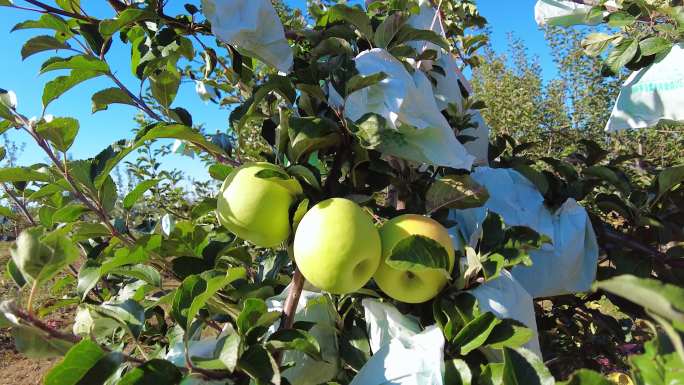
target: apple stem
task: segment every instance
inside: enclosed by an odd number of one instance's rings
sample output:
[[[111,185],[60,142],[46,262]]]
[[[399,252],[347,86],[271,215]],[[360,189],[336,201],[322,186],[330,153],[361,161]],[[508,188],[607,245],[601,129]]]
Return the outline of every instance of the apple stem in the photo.
[[[303,288],[304,278],[298,268],[295,269],[290,290],[284,304],[281,324],[280,329],[290,329],[294,323],[294,320],[297,306]]]

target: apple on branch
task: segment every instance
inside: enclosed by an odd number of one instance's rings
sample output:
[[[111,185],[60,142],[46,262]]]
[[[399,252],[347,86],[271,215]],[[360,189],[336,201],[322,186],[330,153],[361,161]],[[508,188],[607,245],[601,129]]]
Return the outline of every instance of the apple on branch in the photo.
[[[298,225],[294,241],[293,254],[298,267],[305,278],[316,287],[334,294],[343,294],[356,291],[364,286],[370,279],[380,264],[381,248],[380,236],[370,216],[366,213],[353,201],[341,198],[333,198],[318,203],[307,212]]]
[[[447,284],[455,262],[455,254],[451,239],[446,228],[433,219],[421,215],[406,214],[394,218],[383,224],[379,231],[382,242],[382,261],[374,276],[375,281],[383,292],[394,299],[408,303],[422,303],[434,298]]]
[[[237,236],[261,247],[274,247],[287,240],[290,234],[289,208],[295,203],[297,197],[302,194],[302,188],[298,181],[292,178],[281,168],[273,164],[265,162],[258,162],[243,165],[231,172],[222,185],[217,200],[217,216],[221,224]]]

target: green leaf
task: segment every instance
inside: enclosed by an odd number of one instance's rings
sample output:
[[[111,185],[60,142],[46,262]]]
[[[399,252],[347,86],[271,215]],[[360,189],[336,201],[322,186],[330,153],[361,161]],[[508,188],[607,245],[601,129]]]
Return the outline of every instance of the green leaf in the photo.
[[[123,201],[123,205],[125,209],[129,209],[133,207],[136,202],[142,197],[145,192],[154,187],[160,182],[156,179],[147,179],[149,180],[144,180],[140,183],[130,192],[126,196]]]
[[[346,86],[346,94],[348,95],[354,92],[373,85],[378,83],[387,78],[389,76],[383,72],[379,72],[374,74],[366,76],[358,74],[353,76],[347,81]]]
[[[69,350],[64,358],[47,373],[44,380],[44,385],[73,385],[100,384],[105,382],[109,376],[113,374],[122,362],[122,354],[117,352],[106,353],[94,342],[88,339],[84,339]]]
[[[406,18],[404,14],[400,12],[395,12],[387,17],[377,28],[374,35],[374,43],[379,48],[388,48],[394,38],[405,22]]]
[[[294,350],[302,352],[316,360],[322,360],[320,347],[317,340],[311,335],[305,331],[294,329],[280,329],[271,335],[268,339],[267,345],[273,349],[280,350]]]
[[[587,55],[595,57],[600,55],[609,45],[613,41],[618,37],[615,35],[610,35],[603,33],[592,33],[582,40],[581,44],[584,51]]]
[[[78,28],[79,34],[83,37],[89,47],[95,54],[104,56],[111,45],[111,40],[105,38],[99,33],[97,21],[87,21],[78,19],[74,21]]]
[[[27,283],[21,272],[18,268],[15,262],[11,259],[7,260],[6,270],[8,275],[15,283],[20,289],[22,287]]]
[[[16,350],[28,357],[34,359],[39,359],[63,356],[70,349],[73,344],[66,341],[53,338],[49,336],[40,330],[25,326],[16,326],[11,329],[12,336],[14,340]]]
[[[289,157],[292,162],[296,162],[303,157],[315,151],[320,150],[339,145],[341,138],[339,133],[337,124],[333,121],[326,118],[310,117],[290,117],[288,133],[290,140]]]
[[[55,0],[56,4],[61,8],[69,12],[79,13],[81,9],[80,6],[80,0]]]
[[[41,283],[47,281],[69,264],[78,258],[79,252],[77,248],[71,240],[65,236],[62,229],[49,233],[41,238],[41,230],[36,228],[24,230],[19,236],[16,243],[10,250],[12,258],[24,277]]]
[[[370,358],[371,356],[370,346],[367,334],[363,329],[356,325],[352,325],[341,330],[341,334],[339,338],[339,349],[340,355],[344,362],[356,370],[360,370]]]
[[[288,180],[292,178],[286,173],[275,169],[263,169],[254,174],[255,177],[263,179],[271,179]]]
[[[498,278],[502,269],[505,267],[505,257],[498,253],[493,253],[487,255],[485,259],[482,262],[483,274],[486,282]]]
[[[218,358],[223,365],[232,373],[235,369],[239,358],[241,338],[237,333],[233,333],[224,339],[220,350]]]
[[[30,29],[49,29],[57,32],[57,37],[64,39],[73,35],[67,22],[58,16],[50,14],[44,14],[37,20],[28,20],[17,24],[12,28],[11,33],[17,30]]]
[[[126,265],[134,265],[144,263],[149,260],[151,252],[157,252],[161,242],[161,235],[157,234],[138,238],[137,244],[133,246],[119,248],[114,251],[114,256],[103,261],[101,264],[96,261],[89,259],[84,263],[79,272],[77,291],[82,298],[96,285],[100,277]]]
[[[230,283],[238,279],[242,279],[246,278],[246,270],[242,267],[230,269],[224,273],[210,271],[201,274],[201,277],[206,281],[205,289],[198,295],[194,296],[186,314],[187,320],[187,328],[186,330],[190,328],[190,324],[195,317],[204,306],[209,299],[220,290]]]
[[[614,74],[619,74],[621,69],[631,61],[637,53],[639,46],[639,42],[634,39],[630,38],[624,40],[613,49],[608,56],[605,63]]]
[[[634,355],[630,357],[630,361],[632,370],[631,372],[636,384],[659,384],[675,384],[680,381],[684,372],[684,361],[677,353],[672,341],[667,337],[666,333],[658,332],[656,337],[644,344],[644,353],[640,355]]]
[[[104,89],[97,92],[92,96],[92,113],[93,113],[107,109],[110,104],[124,104],[133,106],[137,106],[133,99],[125,92],[115,86],[110,88]]]
[[[211,177],[215,179],[223,182],[234,169],[228,165],[219,163],[215,163],[210,166],[208,171]]]
[[[658,54],[662,52],[668,51],[672,48],[673,44],[672,42],[662,37],[658,36],[651,36],[639,42],[639,48],[643,56],[649,56]]]
[[[243,308],[238,317],[236,324],[241,335],[245,335],[252,327],[256,325],[260,317],[268,311],[265,302],[259,298],[247,298],[243,304]]]
[[[182,379],[182,374],[177,367],[168,361],[160,359],[153,359],[130,371],[118,381],[117,385],[177,385]]]
[[[257,385],[264,385],[271,384],[280,385],[281,379],[277,363],[268,351],[259,345],[252,345],[242,354],[238,362],[238,367],[252,378],[254,379]]]
[[[598,178],[613,185],[614,186],[619,188],[624,191],[629,191],[629,185],[623,180],[620,177],[616,172],[607,166],[602,166],[596,165],[589,167],[585,168],[582,172],[585,176],[589,176]]]
[[[288,167],[287,172],[301,181],[318,191],[321,191],[321,186],[320,182],[318,178],[315,173],[305,166],[301,165],[295,165]]]
[[[454,346],[458,347],[460,354],[464,356],[483,345],[486,341],[493,330],[501,321],[491,312],[487,312],[482,314],[481,314],[471,321],[469,322],[457,333],[452,342]]]
[[[660,198],[665,194],[684,181],[684,165],[669,168],[664,170],[659,173],[657,178],[658,194]]]
[[[35,201],[42,198],[54,195],[55,194],[60,193],[64,191],[68,191],[69,190],[65,187],[69,185],[62,178],[61,183],[52,183],[46,184],[36,191],[32,193],[28,196],[28,201]]]
[[[72,70],[70,75],[56,77],[56,78],[46,83],[44,88],[42,97],[43,107],[45,108],[53,101],[60,97],[64,93],[75,86],[89,79],[102,75],[101,72],[81,70]]]
[[[446,175],[434,181],[427,191],[425,199],[426,210],[429,214],[445,207],[456,209],[464,209],[478,207],[482,206],[489,198],[487,190],[476,182],[468,175]]]
[[[217,204],[217,198],[208,197],[200,201],[195,204],[191,211],[191,218],[195,219],[207,214],[216,210]]]
[[[66,152],[72,145],[79,130],[79,124],[78,120],[71,118],[55,118],[48,122],[44,121],[36,126],[36,132],[48,140],[54,145],[56,149],[62,152]]]
[[[352,56],[353,50],[349,42],[339,37],[330,37],[323,40],[314,47],[311,51],[312,58],[317,59],[324,56]],[[317,94],[320,91],[313,91]],[[322,100],[326,100],[325,96]],[[317,87],[320,90],[320,87]]]
[[[105,73],[109,72],[109,67],[106,62],[90,56],[80,55],[77,55],[66,58],[56,57],[51,58],[42,64],[40,72],[42,74],[50,71],[62,69],[69,69],[83,71],[94,71],[100,73]]]
[[[169,63],[165,69],[159,70],[149,77],[151,93],[156,100],[164,107],[169,107],[175,98],[179,88],[181,79],[181,76],[175,65]]]
[[[339,21],[344,21],[356,27],[363,36],[369,39],[373,37],[373,32],[370,19],[364,10],[357,6],[352,7],[345,4],[337,4],[329,8],[328,13],[328,22],[333,23]]]
[[[71,203],[54,212],[52,216],[52,222],[73,222],[80,218],[85,212],[89,211],[88,208],[79,203]]]
[[[450,359],[445,362],[445,370],[444,379],[446,384],[453,385],[471,385],[472,377],[472,373],[467,363],[460,359]]]
[[[309,202],[308,198],[305,198],[298,204],[296,209],[293,215],[292,222],[293,233],[297,231],[296,230],[299,224],[308,210],[309,206]]]
[[[102,237],[106,236],[111,235],[109,230],[104,224],[97,222],[78,222],[73,224],[72,231],[72,237],[74,241],[81,241],[90,239],[98,237]]]
[[[618,12],[613,12],[609,15],[608,20],[608,26],[615,28],[619,27],[623,27],[631,25],[636,21],[636,17],[624,11],[616,11]]]
[[[112,35],[122,28],[133,23],[144,19],[153,16],[149,11],[131,8],[126,8],[123,12],[119,13],[115,19],[110,19],[102,20],[99,25],[99,32],[106,38]]]
[[[187,330],[195,317],[206,303],[216,292],[235,280],[246,277],[246,271],[242,268],[233,268],[224,273],[216,271],[209,271],[205,272],[200,275],[193,275],[186,277],[181,285],[176,291],[173,301],[172,314],[173,318],[178,322],[180,326]]]
[[[144,281],[147,283],[156,287],[161,287],[161,276],[159,272],[153,267],[149,265],[141,264],[137,264],[131,265],[122,266],[114,268],[109,271],[110,274],[136,278]]]
[[[63,49],[67,49],[71,48],[69,44],[63,42],[51,36],[45,35],[40,35],[42,36],[37,36],[30,39],[22,46],[21,52],[22,60],[24,60],[33,54],[45,51]]]
[[[586,369],[580,369],[572,374],[572,376],[566,381],[560,383],[557,385],[613,385],[613,383],[605,378],[600,374],[594,371]]]
[[[446,249],[438,242],[430,238],[419,235],[411,235],[396,243],[385,262],[390,266],[398,270],[415,271],[422,271],[426,269],[434,269],[443,270],[448,276],[448,271],[450,267],[449,255]]]
[[[204,292],[207,288],[207,281],[198,275],[190,275],[184,279],[180,286],[176,290],[173,300],[171,315],[184,330],[193,319],[188,317],[188,310],[190,307],[194,298]]]
[[[50,182],[50,174],[36,170],[26,167],[8,167],[0,169],[0,182],[25,182],[29,181]]]
[[[507,385],[551,385],[555,384],[555,380],[539,357],[533,353],[525,349],[512,349],[505,346],[503,354],[504,358],[503,379],[503,383]]]
[[[504,363],[493,362],[482,366],[480,376],[478,379],[478,385],[509,385],[502,382]]]
[[[673,321],[684,323],[684,289],[679,287],[652,279],[640,278],[630,275],[623,275],[595,283],[595,287],[627,299],[643,307],[656,314]]]
[[[110,304],[106,303],[98,306],[92,305],[88,305],[89,309],[105,317],[110,318],[116,321],[120,324],[136,339],[139,337],[142,330],[145,319],[145,309],[131,298],[121,303],[114,303]]]
[[[530,329],[518,321],[510,319],[504,319],[493,328],[484,345],[496,349],[502,349],[503,347],[516,348],[521,346],[530,341],[534,336],[534,331]]]
[[[442,36],[431,30],[416,29],[405,23],[398,32],[395,38],[395,44],[400,44],[412,41],[426,41],[434,44],[449,52],[450,48],[449,42]]]
[[[531,167],[523,164],[519,164],[512,167],[517,171],[524,176],[531,182],[535,185],[542,195],[544,195],[548,192],[549,188],[549,184],[547,178],[542,173]]]
[[[4,206],[0,206],[0,216],[2,216],[13,219],[16,218],[16,213],[13,212],[12,209],[9,208]]]
[[[235,131],[239,133],[245,126],[247,122],[254,118],[255,113],[260,104],[268,94],[275,92],[283,98],[286,102],[290,104],[294,103],[296,95],[296,91],[290,79],[284,76],[272,76],[264,83],[256,88],[251,98],[244,104],[240,108],[236,108],[230,116],[230,122]]]

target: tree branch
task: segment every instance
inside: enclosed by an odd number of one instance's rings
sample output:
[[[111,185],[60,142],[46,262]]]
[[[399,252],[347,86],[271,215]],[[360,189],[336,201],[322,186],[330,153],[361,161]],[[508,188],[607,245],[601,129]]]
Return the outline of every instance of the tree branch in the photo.
[[[294,323],[294,321],[297,305],[299,301],[305,279],[297,267],[295,269],[290,290],[283,306],[282,320],[280,325],[280,329],[290,329]]]
[[[629,236],[616,231],[610,228],[604,228],[602,234],[607,240],[616,242],[621,247],[625,247],[633,250],[642,252],[652,257],[665,264],[672,266],[684,267],[684,261],[680,261],[679,259],[672,258],[666,254],[652,247],[630,237]]]
[[[7,183],[2,183],[2,187],[5,192],[14,203],[24,216],[29,222],[32,226],[36,226],[37,224],[29,212],[24,203],[19,200],[11,191],[6,184]]]
[[[39,7],[49,12],[82,20],[90,22],[99,22],[98,19],[93,18],[76,13],[67,11],[51,6],[40,1],[32,0],[24,0],[31,4]]]

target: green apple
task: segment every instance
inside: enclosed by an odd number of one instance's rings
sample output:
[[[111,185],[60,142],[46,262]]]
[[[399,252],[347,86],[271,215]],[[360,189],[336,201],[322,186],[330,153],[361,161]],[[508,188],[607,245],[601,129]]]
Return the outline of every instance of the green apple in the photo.
[[[449,274],[453,270],[455,259],[454,248],[447,229],[433,219],[418,215],[407,214],[396,217],[383,224],[379,230],[382,243],[382,261],[374,276],[375,281],[383,292],[394,299],[408,303],[423,303],[435,297],[449,281],[443,272],[436,269],[426,269],[422,271],[415,271],[399,270],[392,267],[385,262],[398,242],[412,235],[421,235],[436,241],[446,249],[449,257]]]
[[[343,294],[356,291],[361,288],[370,280],[380,263],[381,251],[380,236],[369,215],[354,202],[343,198],[333,198],[318,203],[305,214],[297,228],[294,241],[293,254],[298,267],[305,278],[316,287],[334,294]]]
[[[273,164],[262,162],[244,164],[230,173],[224,182],[217,197],[217,216],[221,224],[237,236],[261,247],[275,247],[287,239],[290,233],[289,209],[295,202],[297,196],[302,194],[301,186],[295,179],[289,178],[281,168]],[[266,177],[255,176],[261,171],[265,171]],[[268,177],[269,172],[272,176]]]

